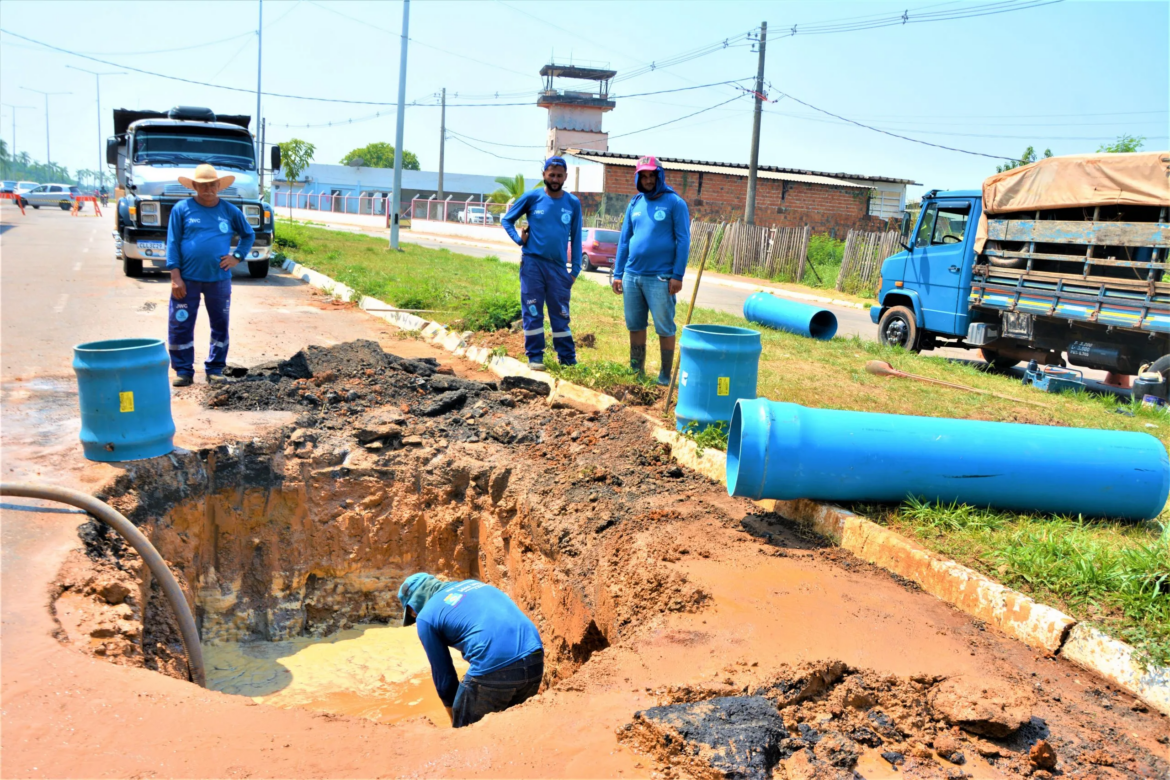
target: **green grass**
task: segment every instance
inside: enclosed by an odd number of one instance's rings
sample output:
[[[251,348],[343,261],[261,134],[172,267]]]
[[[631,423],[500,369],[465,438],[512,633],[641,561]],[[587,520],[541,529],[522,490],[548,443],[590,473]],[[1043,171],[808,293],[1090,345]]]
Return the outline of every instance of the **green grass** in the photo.
[[[960,505],[935,505],[912,500],[900,506],[861,505],[854,508],[861,513],[1006,584],[1092,624],[1136,646],[1144,661],[1170,667],[1170,512],[1146,524],[1003,512]]]
[[[899,507],[863,507],[863,513],[919,539],[930,547],[1135,644],[1149,660],[1170,664],[1170,531],[1170,510],[1154,523],[1126,524],[996,512],[965,507],[941,507],[910,503]],[[1022,385],[1014,377],[987,371],[974,355],[969,363],[918,355],[854,337],[819,341],[761,328],[762,353],[759,368],[758,395],[811,407],[1143,432],[1170,444],[1170,415],[1109,396],[1075,393],[1047,395]],[[291,257],[362,292],[403,308],[432,309],[423,316],[454,326],[487,331],[505,327],[519,307],[518,265],[404,244],[405,252],[390,252],[384,239],[280,223],[277,228],[278,242]],[[573,333],[594,335],[595,349],[579,349],[579,366],[560,367],[551,353],[546,360],[550,373],[595,389],[625,396],[632,391],[654,394],[650,379],[637,377],[628,368],[628,343],[620,295],[585,279],[573,286]],[[1045,404],[1041,407],[904,380],[873,376],[863,371],[866,360],[883,359],[900,370]],[[523,359],[521,336],[486,335],[474,339],[500,353]],[[745,326],[742,317],[698,308],[692,322]],[[694,437],[699,446],[724,449],[727,441],[714,431]],[[658,350],[650,343],[647,375],[658,373]],[[686,315],[685,303],[677,310],[680,327]]]

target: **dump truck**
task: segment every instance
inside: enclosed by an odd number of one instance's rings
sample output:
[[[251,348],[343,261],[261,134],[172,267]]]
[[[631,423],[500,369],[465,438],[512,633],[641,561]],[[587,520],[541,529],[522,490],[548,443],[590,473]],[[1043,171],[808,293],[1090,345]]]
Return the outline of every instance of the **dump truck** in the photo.
[[[981,350],[984,361],[1003,370],[1024,361],[1101,370],[1120,375],[1139,375],[1142,389],[1166,399],[1170,371],[1170,152],[1094,154],[1050,158],[989,177],[980,190],[930,191],[923,198],[917,217],[904,216],[901,231],[902,251],[886,259],[881,266],[877,304],[870,310],[881,343],[917,351],[945,346]]]
[[[190,178],[198,164],[209,163],[222,173],[235,176],[234,183],[220,191],[220,196],[239,208],[255,232],[255,243],[246,260],[250,276],[261,279],[267,275],[273,243],[274,221],[272,207],[261,200],[259,162],[254,138],[249,131],[250,117],[245,115],[217,115],[208,108],[181,106],[165,111],[114,109],[115,135],[107,139],[106,162],[115,169],[119,197],[116,210],[115,257],[122,263],[125,276],[140,277],[145,267],[165,271],[167,234],[170,211],[178,201],[194,196],[194,192],[177,181],[180,176]],[[280,168],[280,148],[275,146],[271,150],[272,170]],[[239,237],[233,237],[233,252]]]

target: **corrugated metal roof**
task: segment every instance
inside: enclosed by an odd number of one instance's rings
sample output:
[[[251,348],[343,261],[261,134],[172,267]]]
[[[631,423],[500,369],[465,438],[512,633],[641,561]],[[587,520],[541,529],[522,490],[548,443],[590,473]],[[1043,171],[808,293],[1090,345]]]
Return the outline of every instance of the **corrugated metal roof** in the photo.
[[[832,173],[759,165],[757,171],[757,177],[825,184],[835,186],[868,187],[858,181],[886,182],[901,184],[918,184],[914,180],[876,176],[840,173]],[[748,165],[741,163],[725,163],[677,158],[657,157],[666,170],[689,170],[747,176]],[[640,155],[573,149],[566,149],[566,153],[578,158],[609,164],[633,166]]]

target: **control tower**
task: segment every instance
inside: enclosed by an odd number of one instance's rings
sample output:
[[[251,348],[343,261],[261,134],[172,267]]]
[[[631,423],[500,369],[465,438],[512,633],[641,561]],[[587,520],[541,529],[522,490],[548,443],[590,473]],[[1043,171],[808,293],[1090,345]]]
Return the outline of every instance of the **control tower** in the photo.
[[[602,131],[602,114],[615,108],[615,102],[609,99],[609,86],[617,71],[600,68],[549,63],[539,71],[546,82],[536,104],[549,110],[546,156],[559,155],[567,148],[577,148],[596,151],[608,151],[608,135]],[[556,88],[553,83],[556,78],[598,82],[597,91],[576,91]]]

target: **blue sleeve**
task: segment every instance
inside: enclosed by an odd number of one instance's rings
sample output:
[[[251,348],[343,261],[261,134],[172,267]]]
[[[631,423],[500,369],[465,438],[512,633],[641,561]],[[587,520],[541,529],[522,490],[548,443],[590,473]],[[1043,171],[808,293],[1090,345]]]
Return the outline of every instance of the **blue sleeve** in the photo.
[[[632,233],[632,223],[631,214],[635,198],[628,205],[623,219],[621,231],[618,244],[613,275],[615,279],[621,279],[625,266],[628,261],[629,248],[629,244]]]
[[[571,274],[575,279],[579,274],[581,269],[582,251],[582,211],[579,200],[574,197],[574,206],[572,219],[570,227],[571,233]]]
[[[450,650],[436,629],[428,623],[419,621],[416,625],[418,635],[428,658],[432,672],[432,678],[437,692],[444,705],[450,708],[453,704],[459,682],[450,654]]]
[[[237,246],[237,252],[242,256],[246,258],[253,246],[255,239],[255,232],[240,209],[234,206],[231,207],[232,215],[233,227],[240,238],[239,244]]]
[[[689,210],[685,201],[680,196],[676,201],[672,209],[675,249],[675,254],[672,278],[681,281],[684,277],[688,261],[690,249],[690,223]]]
[[[183,209],[180,202],[172,208],[168,221],[166,255],[166,267],[168,271],[174,269],[180,268],[180,249],[183,236],[183,222],[182,217]]]
[[[531,191],[518,198],[501,220],[501,224],[509,236],[517,245],[521,245],[521,239],[519,233],[515,230],[514,225],[515,221],[528,212],[531,196]]]

